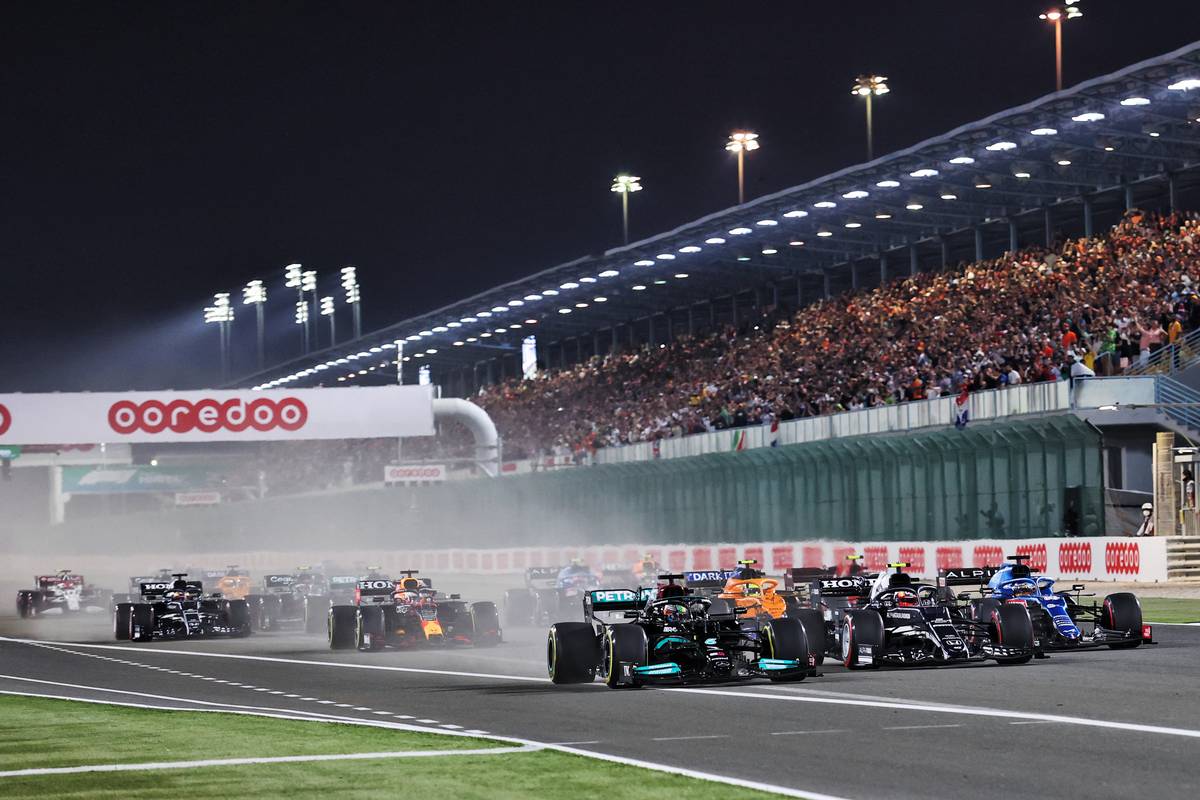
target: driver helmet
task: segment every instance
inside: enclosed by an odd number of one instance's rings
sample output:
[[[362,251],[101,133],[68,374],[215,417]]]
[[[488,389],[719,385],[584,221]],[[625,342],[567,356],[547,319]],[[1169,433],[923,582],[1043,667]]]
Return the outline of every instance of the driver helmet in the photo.
[[[742,591],[745,596],[756,597],[762,595],[762,586],[757,583],[744,583],[742,586]]]
[[[895,603],[897,607],[914,607],[918,605],[918,593],[910,589],[900,589],[894,592]]]
[[[687,593],[685,587],[672,583],[659,586],[657,593],[657,599],[664,599],[684,596]]]
[[[1036,594],[1036,587],[1032,582],[1026,581],[1022,581],[1018,582],[1014,582],[1011,586],[1011,589],[1014,596],[1027,596]]]
[[[690,619],[690,611],[687,605],[682,603],[669,603],[662,606],[662,615],[668,622],[678,624]]]
[[[408,592],[419,592],[422,585],[419,580],[410,576],[405,578],[401,582],[401,590]]]

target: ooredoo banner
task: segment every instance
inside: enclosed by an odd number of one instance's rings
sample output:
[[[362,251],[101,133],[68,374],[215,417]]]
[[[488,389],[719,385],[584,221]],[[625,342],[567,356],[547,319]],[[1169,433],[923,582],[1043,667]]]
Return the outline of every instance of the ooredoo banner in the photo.
[[[391,386],[381,387],[297,389],[293,390],[19,394],[0,395],[0,444],[26,445],[68,441],[113,443],[329,439],[426,436],[434,434],[431,386]]]
[[[443,482],[447,480],[447,473],[445,465],[439,464],[424,464],[420,465],[389,465],[384,467],[384,483],[410,483]]]

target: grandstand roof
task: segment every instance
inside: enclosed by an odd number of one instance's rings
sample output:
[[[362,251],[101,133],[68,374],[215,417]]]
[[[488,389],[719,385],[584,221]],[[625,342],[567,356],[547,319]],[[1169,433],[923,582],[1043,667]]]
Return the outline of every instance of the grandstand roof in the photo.
[[[520,352],[521,339],[533,332],[541,343],[561,341],[778,281],[830,280],[845,286],[853,264],[890,254],[894,272],[911,248],[934,243],[945,257],[949,243],[971,241],[971,258],[988,238],[1009,244],[1009,226],[1027,217],[1038,230],[1049,229],[1046,214],[1067,205],[1125,210],[1125,187],[1151,187],[1160,195],[1168,175],[1176,182],[1196,183],[1200,164],[1200,46],[1200,42],[974,122],[908,148],[721,211],[629,245],[566,262],[271,369],[237,382],[259,388],[329,384],[350,372],[375,367],[361,382],[395,380],[383,362],[395,358],[395,340],[405,340],[405,356],[439,371]]]

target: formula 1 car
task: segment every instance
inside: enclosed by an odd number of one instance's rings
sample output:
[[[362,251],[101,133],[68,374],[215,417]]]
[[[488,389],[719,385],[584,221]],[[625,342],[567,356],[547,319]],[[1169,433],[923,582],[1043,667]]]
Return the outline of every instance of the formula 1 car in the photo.
[[[22,618],[37,616],[56,609],[63,613],[91,611],[108,611],[111,606],[113,592],[108,589],[101,589],[88,585],[82,575],[73,573],[69,570],[59,570],[56,574],[34,576],[35,589],[18,590],[16,604],[18,615]]]
[[[333,604],[328,612],[328,635],[331,649],[379,650],[388,647],[415,647],[423,645],[473,644],[480,647],[498,645],[502,639],[499,614],[495,604],[488,601],[468,603],[457,594],[440,597],[429,580],[416,578],[417,571],[404,571],[405,578],[398,581],[380,577],[363,579],[357,582],[355,603],[351,605]]]
[[[114,635],[117,640],[148,641],[155,639],[168,639],[221,636],[242,637],[251,634],[251,622],[248,608],[244,600],[224,598],[217,594],[205,595],[200,581],[186,581],[186,573],[174,573],[171,581],[157,581],[142,583],[139,587],[140,602],[124,602],[116,604],[114,611]]]
[[[810,587],[809,603],[822,611],[826,624],[826,653],[839,658],[847,668],[876,668],[884,664],[901,665],[933,665],[992,659],[1001,664],[1023,664],[1034,656],[1035,645],[1032,620],[1023,604],[1003,604],[986,618],[972,618],[968,608],[947,597],[944,590],[935,585],[917,582],[903,570],[909,564],[901,562],[887,565],[895,572],[883,572],[876,576],[815,577]]]
[[[253,582],[248,571],[241,569],[236,565],[231,565],[226,568],[225,574],[216,581],[216,590],[224,597],[236,599],[244,599],[252,592]]]
[[[286,628],[301,628],[307,633],[320,633],[324,631],[330,603],[328,584],[324,577],[307,567],[299,567],[296,574],[270,574],[263,577],[262,585],[245,597],[256,630],[276,630]]]
[[[512,589],[505,592],[504,603],[505,623],[510,626],[527,625],[539,626],[549,624],[563,618],[575,616],[582,598],[587,591],[602,588],[600,578],[581,561],[577,560],[564,568],[546,567],[532,567],[527,569],[525,575],[526,588],[522,589]]]
[[[776,681],[798,681],[816,673],[816,664],[802,623],[786,618],[765,620],[758,636],[750,636],[738,622],[740,610],[726,600],[690,594],[671,580],[666,587],[618,590],[592,590],[583,595],[585,622],[559,622],[550,627],[547,646],[548,674],[554,684],[591,683],[597,675],[611,688],[664,684],[684,684],[741,681],[761,677]],[[596,614],[620,612],[629,622],[613,623],[602,621]],[[681,575],[661,579],[682,579]]]
[[[1143,623],[1140,603],[1134,593],[1122,592],[1107,595],[1102,604],[1080,602],[1095,594],[1084,595],[1085,585],[1074,584],[1069,591],[1057,591],[1051,578],[1035,575],[1026,562],[1029,555],[1007,556],[1011,563],[998,567],[945,570],[938,576],[946,587],[976,585],[981,596],[973,599],[968,592],[958,596],[968,601],[972,619],[985,620],[992,618],[1000,607],[1010,604],[1025,605],[1033,623],[1036,650],[1039,656],[1048,650],[1069,650],[1106,647],[1114,649],[1136,648],[1144,643],[1154,644],[1152,626]]]

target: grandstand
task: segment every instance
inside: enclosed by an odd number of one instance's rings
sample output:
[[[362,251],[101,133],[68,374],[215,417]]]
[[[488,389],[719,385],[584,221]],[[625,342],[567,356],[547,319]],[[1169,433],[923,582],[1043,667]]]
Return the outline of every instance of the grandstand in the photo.
[[[423,364],[446,395],[465,395],[521,373],[521,342],[535,334],[542,368],[557,369],[617,350],[668,343],[684,335],[741,323],[771,308],[793,309],[846,291],[882,285],[894,278],[950,268],[1106,230],[1130,210],[1167,211],[1199,206],[1200,42],[1003,112],[902,150],[708,216],[630,245],[564,263],[238,381],[237,386],[260,388],[318,385],[366,385],[396,381],[397,349],[401,348],[404,382],[413,382]]]

